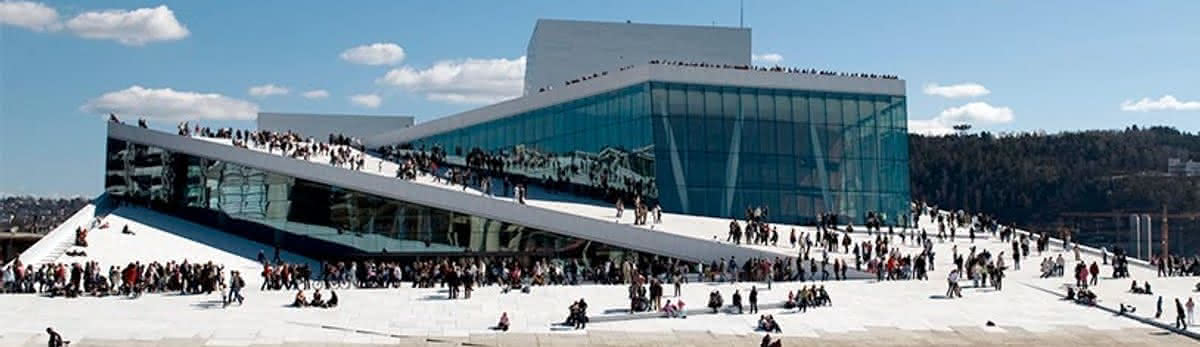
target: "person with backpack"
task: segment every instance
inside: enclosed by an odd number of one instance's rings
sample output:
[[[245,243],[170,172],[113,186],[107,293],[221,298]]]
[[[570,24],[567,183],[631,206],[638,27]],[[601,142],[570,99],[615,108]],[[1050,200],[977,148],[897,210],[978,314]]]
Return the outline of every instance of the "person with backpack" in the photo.
[[[227,301],[226,299],[227,305],[231,303],[235,300],[238,302],[239,306],[243,304],[245,298],[240,294],[241,290],[245,285],[244,279],[240,275],[239,271],[232,271],[231,275],[230,284],[230,293]]]

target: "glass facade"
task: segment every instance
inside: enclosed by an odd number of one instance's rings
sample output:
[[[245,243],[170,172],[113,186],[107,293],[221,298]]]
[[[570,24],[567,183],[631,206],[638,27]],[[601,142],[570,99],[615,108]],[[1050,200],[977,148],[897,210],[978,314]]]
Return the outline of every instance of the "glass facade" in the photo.
[[[479,150],[492,154],[500,154],[507,158],[505,172],[533,182],[550,180],[578,187],[599,188],[587,193],[609,198],[616,192],[640,195],[654,200],[657,196],[654,150],[655,140],[651,126],[648,85],[640,84],[634,86],[572,101],[481,124],[436,135],[410,143],[415,147],[440,148],[447,153],[449,162],[462,162],[464,157],[473,150]]]
[[[660,83],[651,83],[651,101],[660,194],[663,205],[684,213],[725,217],[745,217],[747,208],[763,206],[772,222],[811,223],[817,214],[830,212],[862,222],[867,212],[881,212],[892,222],[907,210],[909,200],[907,124],[904,96],[874,95]]]
[[[474,150],[510,155],[532,152],[550,159],[551,166],[600,166],[606,168],[602,179],[584,175],[565,178],[582,185],[623,185],[626,190],[660,202],[667,212],[722,217],[743,217],[747,208],[764,207],[771,222],[812,223],[818,213],[832,213],[861,222],[869,211],[882,213],[893,223],[908,209],[909,195],[906,99],[902,96],[649,82],[413,141],[412,146],[439,146],[455,157]],[[554,177],[554,173],[530,173],[526,167],[509,165],[505,172],[535,178]]]
[[[500,221],[400,201],[231,163],[174,152],[154,147],[109,138],[107,146],[105,183],[108,194],[120,201],[142,205],[182,218],[320,259],[338,258],[350,255],[497,255],[518,254],[605,260],[647,255],[595,242],[570,237]]]

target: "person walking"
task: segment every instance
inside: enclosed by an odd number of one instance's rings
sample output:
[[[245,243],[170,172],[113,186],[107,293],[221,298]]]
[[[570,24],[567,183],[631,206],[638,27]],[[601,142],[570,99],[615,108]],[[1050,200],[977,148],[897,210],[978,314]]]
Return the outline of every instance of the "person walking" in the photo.
[[[657,309],[662,307],[661,303],[661,299],[663,295],[663,289],[661,285],[657,279],[653,279],[651,283],[649,290],[653,309]]]
[[[1184,308],[1179,299],[1175,297],[1175,301],[1177,314],[1175,321],[1176,330],[1177,329],[1187,330],[1187,323],[1185,319],[1186,317]]]
[[[736,290],[732,297],[732,305],[737,308],[738,312],[738,314],[743,314],[742,298],[740,294],[740,291]]]
[[[1155,319],[1159,319],[1161,317],[1162,313],[1162,301],[1163,299],[1161,295],[1160,295],[1157,300],[1156,309]]]
[[[749,294],[750,314],[754,314],[758,312],[758,305],[757,307],[758,299],[758,293],[755,286],[753,286]]]
[[[1189,297],[1185,305],[1187,316],[1187,320],[1189,324],[1194,324],[1194,309],[1195,305],[1192,298]]]
[[[681,296],[681,292],[682,278],[683,276],[681,272],[677,270],[677,272],[672,276],[672,280],[674,288],[674,296],[677,297]]]
[[[240,294],[241,290],[245,285],[244,279],[240,275],[239,271],[232,271],[232,276],[230,280],[230,292],[229,297],[226,301],[226,305],[231,304],[235,300],[238,302],[239,306],[243,304],[245,298]]]
[[[1098,285],[1099,276],[1100,272],[1100,267],[1094,260],[1090,267],[1090,285],[1094,286]]]

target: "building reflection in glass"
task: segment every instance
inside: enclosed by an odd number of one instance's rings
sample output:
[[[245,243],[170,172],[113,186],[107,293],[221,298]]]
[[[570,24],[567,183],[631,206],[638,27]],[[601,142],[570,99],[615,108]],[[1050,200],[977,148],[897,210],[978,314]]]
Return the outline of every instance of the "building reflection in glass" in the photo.
[[[625,257],[650,257],[648,255],[596,242],[574,238],[506,222],[418,205],[222,161],[188,155],[110,138],[107,149],[106,190],[111,196],[123,201],[141,205],[268,244],[282,244],[285,249],[309,251],[300,253],[324,259],[351,256],[387,255],[391,256],[528,255],[579,258],[592,261],[619,260]]]

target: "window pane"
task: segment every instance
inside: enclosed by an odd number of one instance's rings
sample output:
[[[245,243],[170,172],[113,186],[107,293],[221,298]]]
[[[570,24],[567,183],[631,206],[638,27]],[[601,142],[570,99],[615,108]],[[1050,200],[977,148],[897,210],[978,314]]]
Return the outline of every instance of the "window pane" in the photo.
[[[704,91],[705,109],[705,116],[710,117],[720,117],[722,111],[721,100],[721,96],[717,89],[713,88],[709,88]]]
[[[863,126],[870,127],[876,127],[876,117],[874,109],[873,104],[869,99],[862,99],[858,101],[858,111],[860,115],[859,117],[862,121]]]
[[[706,134],[705,129],[705,118],[699,117],[687,117],[686,121],[689,135],[684,142],[687,142],[687,150],[703,151],[705,147],[705,143],[707,140],[702,134]]]
[[[704,116],[704,110],[705,106],[704,101],[704,93],[698,88],[695,87],[687,89],[688,117],[700,117]]]
[[[757,95],[758,110],[757,119],[770,120],[774,119],[774,100],[769,91],[760,91]]]
[[[795,186],[796,182],[796,158],[793,156],[788,156],[780,156],[778,162],[778,177],[779,187],[789,189]]]
[[[794,148],[793,154],[799,157],[807,157],[811,158],[813,156],[812,147],[811,128],[810,130],[811,123],[792,123],[793,135],[791,142]]]
[[[809,111],[807,96],[800,94],[792,95],[792,100],[793,120],[796,122],[817,122],[809,117]]]
[[[893,115],[893,127],[902,129],[906,129],[907,127],[906,103],[905,98],[901,97],[894,97],[892,101],[894,114]]]
[[[757,102],[754,94],[753,94],[751,89],[743,89],[740,91],[741,99],[741,111],[740,116],[746,119],[757,117]]]
[[[840,100],[835,97],[827,96],[824,101],[825,111],[827,124],[834,125],[840,125],[845,123],[843,123]]]
[[[758,136],[755,140],[759,143],[758,147],[761,153],[775,153],[779,150],[777,146],[776,132],[778,127],[778,122],[767,120],[759,120],[759,132]]]
[[[652,110],[652,114],[662,115],[666,115],[668,110],[667,105],[668,99],[667,90],[657,83],[651,92]]]
[[[852,98],[842,98],[842,108],[844,120],[844,124],[850,126],[858,126],[860,121],[858,117],[857,108],[857,102]]]
[[[780,121],[789,122],[794,120],[792,113],[791,98],[788,94],[781,92],[775,96],[775,108],[776,120]]]
[[[793,129],[793,125],[797,123],[779,121],[781,122],[776,122],[776,127],[775,132],[777,139],[774,151],[775,150],[777,154],[787,155],[791,155],[795,154],[794,149],[794,143],[795,139]]]
[[[739,95],[736,89],[730,88],[722,88],[722,99],[723,117],[734,119],[739,117],[740,104],[739,101]]]
[[[730,149],[729,147],[732,134],[732,128],[734,120],[730,118],[705,118],[706,124],[706,135],[704,140],[706,144],[705,149],[710,152],[716,152],[727,153]]]
[[[673,87],[668,91],[668,114],[674,116],[682,116],[686,115],[687,110],[686,96],[685,92],[681,89]]]

